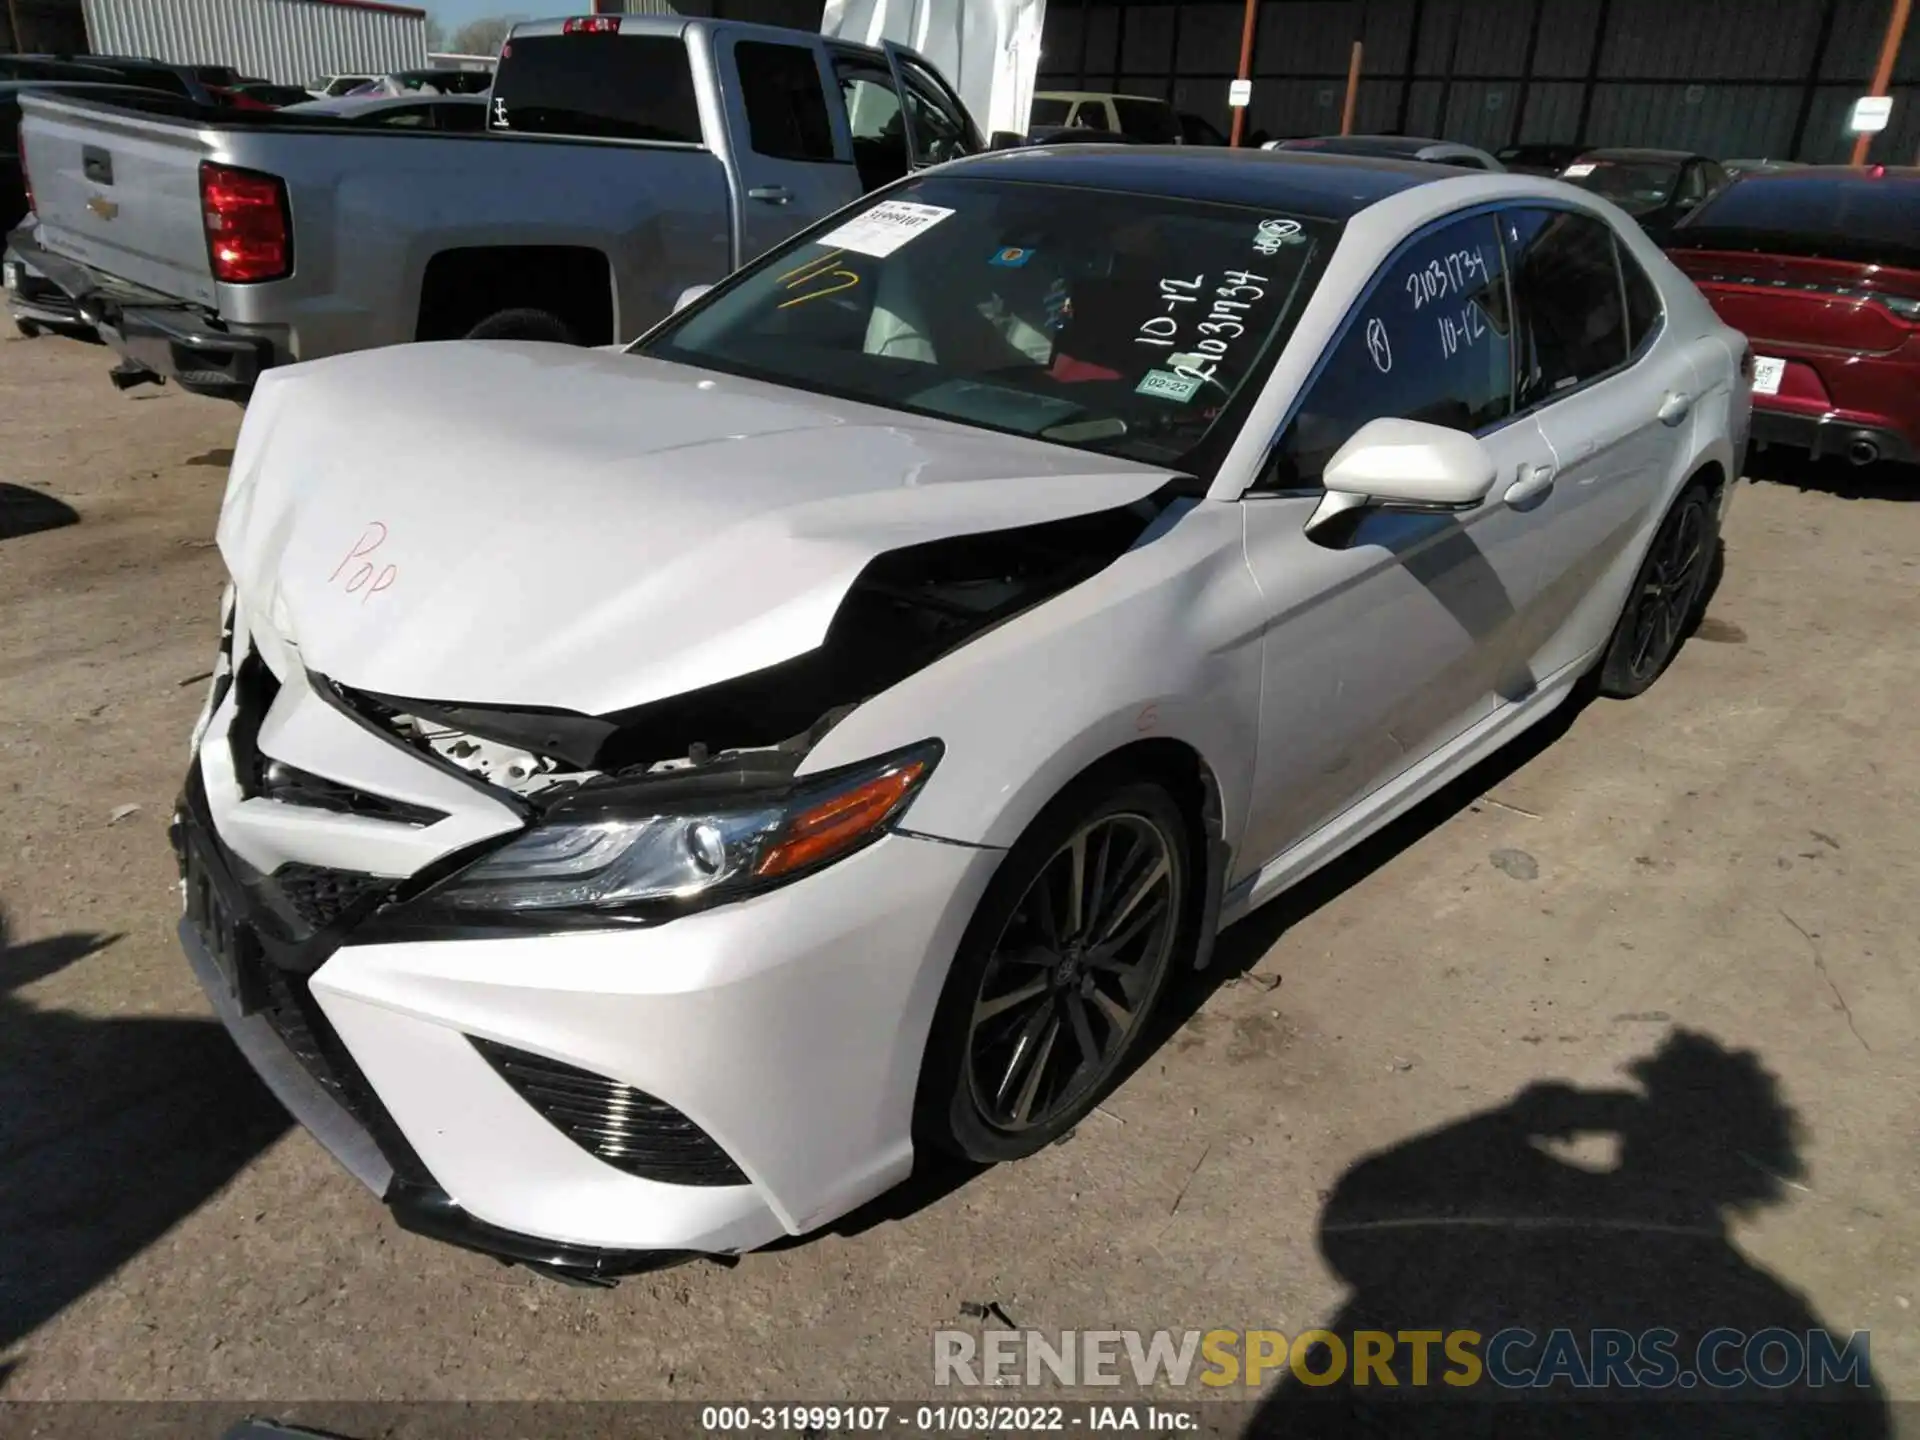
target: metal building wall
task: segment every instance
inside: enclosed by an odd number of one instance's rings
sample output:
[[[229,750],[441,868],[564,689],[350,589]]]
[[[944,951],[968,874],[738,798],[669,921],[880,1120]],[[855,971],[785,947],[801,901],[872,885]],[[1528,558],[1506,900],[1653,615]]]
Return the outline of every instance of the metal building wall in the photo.
[[[1356,129],[1438,135],[1494,148],[1520,140],[1694,147],[1716,155],[1839,161],[1851,150],[1844,117],[1872,71],[1891,0],[1261,0],[1248,126],[1277,137],[1338,131],[1351,41],[1365,42]],[[1043,45],[1039,89],[1112,89],[1161,96],[1226,128],[1226,83],[1236,72],[1243,7],[1239,0],[1191,0],[1181,4],[1051,0]],[[1875,145],[1873,158],[1912,164],[1920,147],[1920,24],[1915,24],[1896,69],[1894,125]]]
[[[94,0],[83,0],[90,46],[95,53],[146,56],[178,63],[228,64],[247,74],[286,84],[302,84],[327,73],[383,72],[424,66],[427,54],[425,12],[393,6],[323,0]]]

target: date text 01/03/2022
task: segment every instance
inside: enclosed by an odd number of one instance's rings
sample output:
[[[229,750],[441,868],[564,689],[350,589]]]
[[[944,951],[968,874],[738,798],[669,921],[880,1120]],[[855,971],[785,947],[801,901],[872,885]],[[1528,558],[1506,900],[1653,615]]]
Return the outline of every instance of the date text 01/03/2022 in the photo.
[[[827,1432],[906,1433],[920,1435],[964,1435],[1053,1432],[1170,1434],[1197,1431],[1200,1417],[1192,1407],[1166,1407],[1142,1403],[1101,1403],[1005,1405],[963,1404],[778,1405],[707,1405],[699,1412],[702,1433],[792,1432],[801,1434]]]

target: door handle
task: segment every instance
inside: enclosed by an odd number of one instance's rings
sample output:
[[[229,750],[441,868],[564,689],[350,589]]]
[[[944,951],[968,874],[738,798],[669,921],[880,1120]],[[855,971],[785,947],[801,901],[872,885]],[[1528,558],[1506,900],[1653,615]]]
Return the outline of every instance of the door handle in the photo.
[[[1522,473],[1506,491],[1503,498],[1505,503],[1511,506],[1518,506],[1551,492],[1556,476],[1555,466],[1549,465],[1538,465],[1523,469]]]
[[[778,205],[784,205],[790,202],[794,196],[788,188],[778,185],[752,186],[747,192],[748,198]]]
[[[1690,412],[1694,397],[1675,391],[1666,395],[1657,411],[1657,418],[1668,427],[1675,426],[1682,422]]]

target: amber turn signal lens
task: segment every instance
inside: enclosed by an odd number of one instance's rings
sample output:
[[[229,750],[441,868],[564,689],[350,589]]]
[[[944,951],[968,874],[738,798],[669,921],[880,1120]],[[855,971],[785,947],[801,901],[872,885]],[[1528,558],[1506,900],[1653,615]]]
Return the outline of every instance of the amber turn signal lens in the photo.
[[[756,865],[754,874],[771,879],[819,863],[862,841],[895,813],[926,772],[927,762],[916,759],[882,775],[832,795],[794,816]]]

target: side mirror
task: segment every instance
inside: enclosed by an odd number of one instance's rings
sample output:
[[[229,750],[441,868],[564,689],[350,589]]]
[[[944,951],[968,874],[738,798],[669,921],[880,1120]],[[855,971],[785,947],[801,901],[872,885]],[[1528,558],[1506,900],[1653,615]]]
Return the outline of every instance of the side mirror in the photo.
[[[1028,143],[1028,137],[1020,132],[1006,131],[994,131],[990,138],[988,148],[994,152],[1016,148],[1024,148]]]
[[[676,301],[673,308],[673,313],[677,313],[699,299],[706,293],[713,288],[712,284],[698,284],[688,287],[681,292]]]
[[[1367,507],[1438,512],[1472,509],[1485,499],[1496,478],[1496,465],[1485,447],[1473,435],[1423,422],[1382,417],[1363,426],[1336,453],[1323,472],[1322,483],[1327,493],[1304,528],[1309,536],[1328,529],[1342,516]]]

